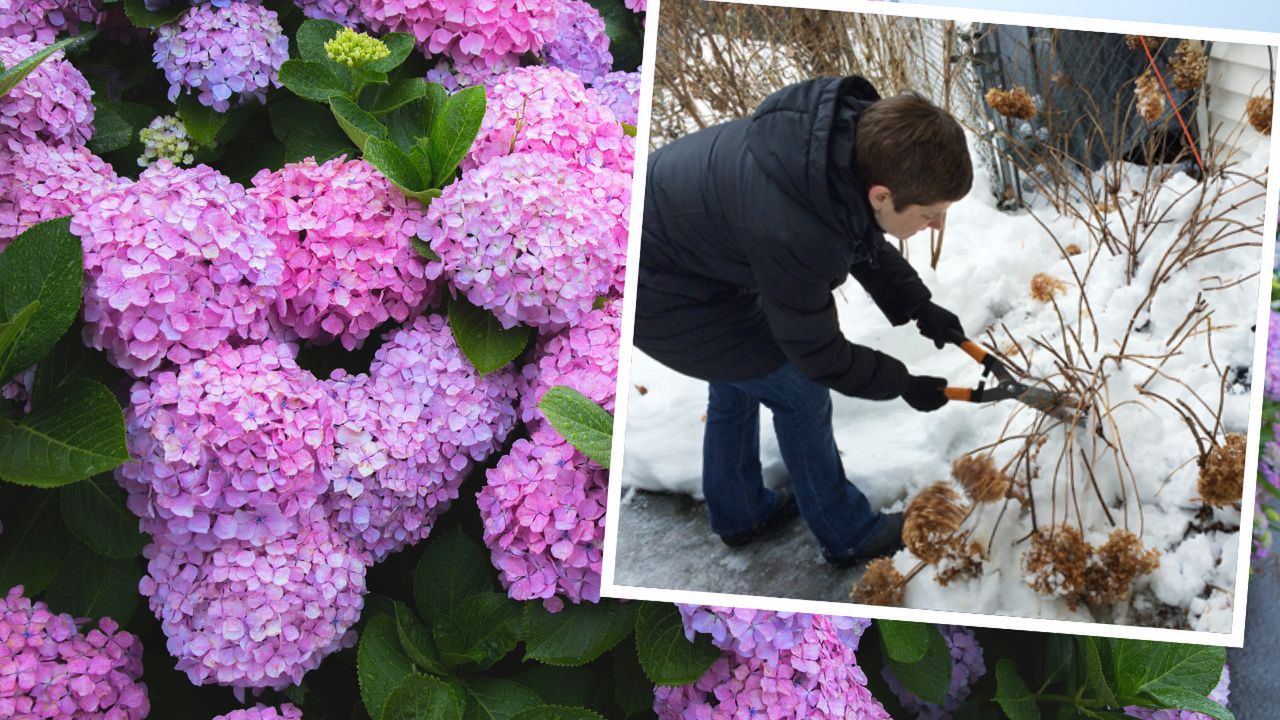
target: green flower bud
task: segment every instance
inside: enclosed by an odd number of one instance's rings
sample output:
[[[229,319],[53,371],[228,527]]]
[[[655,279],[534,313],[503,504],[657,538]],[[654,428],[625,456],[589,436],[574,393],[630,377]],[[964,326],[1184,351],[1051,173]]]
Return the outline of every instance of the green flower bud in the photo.
[[[348,28],[344,28],[323,45],[329,59],[353,69],[368,63],[384,59],[390,55],[390,50],[382,41],[364,33],[360,33]]]
[[[176,165],[190,165],[195,161],[185,126],[176,116],[169,115],[157,117],[148,127],[139,131],[139,138],[144,147],[143,153],[137,160],[139,166],[145,168],[160,159],[167,159]]]

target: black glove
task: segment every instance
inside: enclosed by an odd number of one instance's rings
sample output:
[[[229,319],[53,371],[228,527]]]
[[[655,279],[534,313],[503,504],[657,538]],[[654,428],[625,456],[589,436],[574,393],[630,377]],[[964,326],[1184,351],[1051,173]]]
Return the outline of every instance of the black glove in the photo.
[[[921,335],[933,341],[938,349],[942,349],[947,342],[961,343],[967,336],[958,317],[948,310],[930,301],[926,301],[913,314]]]
[[[903,392],[902,397],[913,409],[922,412],[929,412],[934,411],[947,404],[948,400],[944,392],[947,381],[943,378],[928,376],[913,376],[909,377],[907,389]]]

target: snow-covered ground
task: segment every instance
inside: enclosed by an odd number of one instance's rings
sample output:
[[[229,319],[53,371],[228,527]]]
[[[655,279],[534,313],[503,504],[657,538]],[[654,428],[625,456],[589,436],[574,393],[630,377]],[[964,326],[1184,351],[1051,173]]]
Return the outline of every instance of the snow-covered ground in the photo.
[[[1100,436],[1094,426],[1049,429],[1036,461],[1038,473],[1031,487],[1038,527],[1065,522],[1083,529],[1085,540],[1099,548],[1116,527],[1129,529],[1161,555],[1158,569],[1134,581],[1130,600],[1112,605],[1069,608],[1065,599],[1041,594],[1029,586],[1022,566],[1033,524],[1031,509],[1016,501],[979,506],[965,525],[987,550],[981,576],[939,585],[930,565],[907,583],[907,607],[1030,617],[1180,627],[1220,633],[1230,632],[1240,537],[1238,508],[1205,509],[1197,491],[1199,449],[1182,415],[1138,388],[1184,404],[1222,441],[1225,432],[1247,433],[1250,389],[1236,372],[1252,366],[1259,295],[1258,273],[1271,267],[1262,261],[1263,183],[1267,156],[1261,151],[1210,182],[1212,210],[1201,207],[1199,218],[1222,215],[1192,234],[1187,231],[1200,194],[1186,174],[1174,173],[1154,192],[1161,214],[1132,274],[1126,256],[1093,246],[1087,226],[1042,204],[1012,215],[996,210],[980,166],[973,193],[950,210],[941,262],[936,271],[929,269],[927,232],[909,241],[909,257],[940,304],[958,313],[971,337],[1007,353],[1014,337],[1029,355],[1029,374],[1061,388],[1064,380],[1052,354],[1031,342],[1034,338],[1061,352],[1070,345],[1073,368],[1102,369],[1108,413]],[[953,403],[934,413],[918,414],[901,401],[875,402],[834,395],[836,436],[850,479],[882,510],[903,510],[914,495],[935,481],[948,479],[954,458],[1027,431],[1037,414],[1013,401],[990,404]],[[636,350],[632,362],[622,481],[625,487],[699,495],[706,383],[674,373]],[[852,341],[885,351],[904,361],[913,373],[946,377],[951,385],[975,385],[981,369],[954,345],[939,351],[911,325],[893,328],[852,279],[836,291],[843,333]],[[1234,226],[1244,230],[1219,241],[1223,249],[1180,266],[1156,290],[1148,308],[1137,312],[1168,250]],[[786,476],[766,410],[762,418],[762,459],[767,479]],[[1031,282],[1036,273],[1046,273],[1066,286],[1053,304],[1032,299]],[[1132,211],[1145,169],[1134,167],[1118,197]],[[1003,465],[1021,445],[1013,440],[996,446],[993,459]],[[1167,340],[1188,335],[1184,321],[1201,300],[1197,329],[1181,344]],[[919,561],[905,549],[893,561],[905,576]],[[1123,361],[1103,360],[1129,333]],[[1116,235],[1125,238],[1120,211],[1107,214]],[[622,502],[619,513],[640,512],[650,504]],[[637,553],[620,534],[618,557]],[[672,532],[664,541],[676,547],[689,541]],[[799,563],[821,563],[815,546]],[[688,589],[718,592],[692,577]],[[1063,327],[1080,335],[1082,343],[1064,340]],[[1084,280],[1085,305],[1071,267]],[[1075,244],[1081,252],[1068,256],[1060,249]],[[617,582],[628,584],[620,563]],[[1096,492],[1082,460],[1093,470]],[[1224,375],[1232,380],[1219,398]]]

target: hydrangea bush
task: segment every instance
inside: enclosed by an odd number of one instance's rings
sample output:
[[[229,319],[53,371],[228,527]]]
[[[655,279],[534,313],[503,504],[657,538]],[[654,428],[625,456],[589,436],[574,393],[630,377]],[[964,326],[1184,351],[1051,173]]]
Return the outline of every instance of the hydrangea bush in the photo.
[[[960,709],[996,712],[1026,678],[1044,707],[1063,706],[1065,680],[1035,676],[1029,657],[1063,657],[1064,647],[1044,637],[885,623],[849,617],[607,600],[601,596],[605,512],[640,79],[638,63],[644,4],[625,0],[198,0],[43,0],[0,3],[0,60],[6,69],[94,23],[101,32],[64,45],[0,95],[0,326],[34,323],[19,342],[0,332],[0,442],[58,412],[58,450],[21,467],[2,454],[0,493],[0,717],[133,719],[174,712],[195,718],[414,717],[430,702],[442,715],[468,718],[489,707],[522,717],[805,718],[937,717]],[[1067,661],[1080,684],[1073,708],[1164,717],[1159,700],[1124,684],[1152,654],[1149,647],[1083,639]],[[1088,644],[1139,665],[1102,669],[1121,706],[1110,707],[1082,662]],[[1193,698],[1226,701],[1212,655],[1184,680]],[[1012,657],[983,658],[981,647],[1020,647]]]

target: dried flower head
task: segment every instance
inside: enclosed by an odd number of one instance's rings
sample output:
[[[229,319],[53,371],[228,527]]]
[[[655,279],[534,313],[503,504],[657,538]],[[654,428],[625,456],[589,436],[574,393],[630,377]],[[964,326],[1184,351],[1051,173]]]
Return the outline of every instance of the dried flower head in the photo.
[[[963,538],[954,536],[943,542],[943,556],[937,564],[935,578],[939,585],[946,586],[952,581],[978,577],[982,575],[983,567],[983,547],[977,541],[967,541]]]
[[[1081,254],[1082,250],[1078,244],[1072,243],[1066,246],[1066,252],[1068,256],[1075,256]]]
[[[1034,101],[1024,88],[1019,86],[1009,90],[998,88],[991,88],[985,95],[986,102],[997,112],[1006,117],[1027,120],[1035,116],[1037,111]]]
[[[906,511],[903,532],[903,540],[907,548],[919,558],[934,565],[942,558],[945,540],[960,527],[967,516],[967,510],[958,494],[948,483],[941,481],[934,483],[913,498]]]
[[[1133,580],[1139,576],[1151,573],[1159,566],[1160,555],[1159,551],[1145,549],[1139,538],[1131,532],[1123,529],[1114,530],[1106,543],[1096,551],[1086,572],[1086,582],[1085,586],[1086,600],[1091,606],[1121,602],[1127,598]]]
[[[1171,62],[1173,84],[1178,90],[1192,91],[1204,84],[1208,67],[1208,59],[1205,53],[1203,44],[1199,40],[1187,39],[1181,39],[1177,45],[1174,56]]]
[[[1242,502],[1246,443],[1246,437],[1237,433],[1229,433],[1223,445],[1215,445],[1201,463],[1198,486],[1199,493],[1207,504],[1217,506],[1226,506]]]
[[[1011,483],[1010,478],[997,467],[989,455],[965,455],[952,462],[952,474],[971,500],[977,503],[995,502],[1004,499]]]
[[[1033,534],[1030,549],[1023,555],[1023,564],[1029,586],[1044,595],[1064,597],[1072,610],[1080,604],[1086,583],[1086,575],[1094,550],[1084,539],[1079,529],[1064,524],[1047,527],[1042,527]]]
[[[1135,81],[1135,96],[1139,115],[1148,122],[1153,122],[1159,119],[1165,110],[1165,100],[1158,81],[1152,72],[1148,70]]]
[[[1273,98],[1266,96],[1254,96],[1247,101],[1246,109],[1250,125],[1258,132],[1264,135],[1270,135],[1272,126],[1273,104]]]
[[[1157,36],[1146,36],[1134,34],[1127,34],[1125,37],[1127,46],[1133,50],[1142,50],[1144,38],[1148,47],[1150,47],[1154,53],[1165,40]]]
[[[879,558],[868,564],[861,578],[855,583],[850,594],[851,599],[858,603],[885,606],[900,606],[904,604],[905,578],[898,572],[891,558]]]
[[[1062,281],[1047,274],[1042,272],[1038,272],[1033,277],[1030,284],[1031,297],[1040,302],[1049,302],[1060,293],[1066,291],[1067,287]]]

